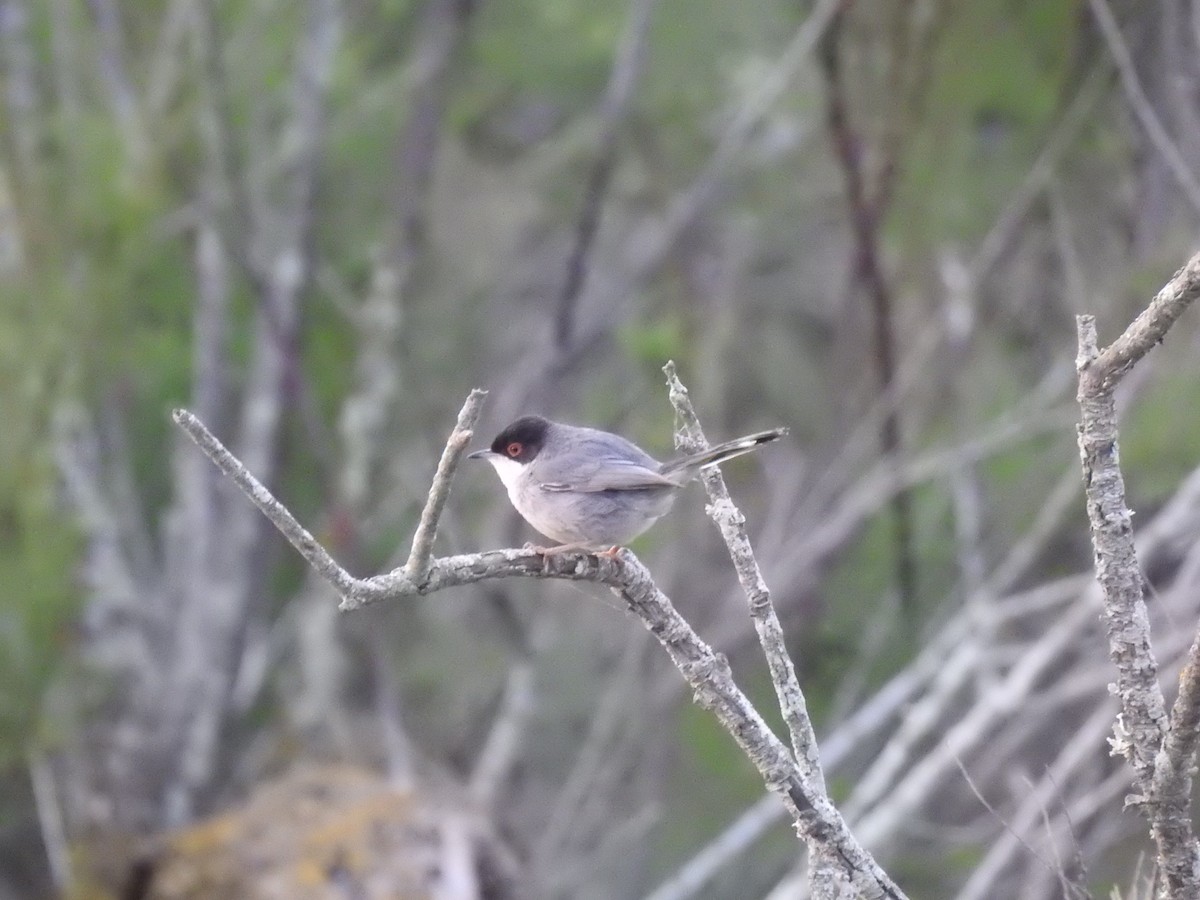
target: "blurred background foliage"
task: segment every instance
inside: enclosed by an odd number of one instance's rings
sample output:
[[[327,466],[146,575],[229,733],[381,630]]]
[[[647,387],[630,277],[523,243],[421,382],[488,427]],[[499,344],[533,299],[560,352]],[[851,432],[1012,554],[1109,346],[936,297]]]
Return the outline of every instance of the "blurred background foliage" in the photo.
[[[275,487],[299,515],[364,573],[393,563],[413,524],[440,444],[468,387],[492,388],[486,432],[526,408],[623,431],[660,455],[670,452],[671,426],[659,367],[677,360],[712,438],[781,422],[792,427],[794,445],[772,461],[730,468],[752,521],[775,500],[819,497],[824,475],[841,463],[861,475],[879,455],[877,364],[845,177],[828,122],[829,83],[816,51],[759,119],[700,207],[650,265],[639,261],[667,227],[671,205],[694,184],[813,6],[783,1],[660,0],[654,11],[636,91],[615,132],[612,169],[569,353],[557,359],[552,334],[565,272],[605,125],[599,109],[631,6],[614,0],[461,0],[462,39],[444,76],[432,167],[412,223],[396,221],[406,133],[437,52],[436,3],[399,0],[284,3],[277,0],[2,0],[0,19],[6,109],[0,123],[0,831],[6,890],[49,893],[41,841],[29,768],[82,736],[120,681],[90,650],[95,544],[106,531],[136,530],[149,557],[163,553],[165,520],[181,485],[169,410],[195,396],[199,226],[221,234],[229,289],[228,350],[219,376],[229,404],[214,429],[234,429],[260,336],[254,326],[279,233],[307,216],[299,323],[285,384]],[[1023,408],[1030,420],[973,468],[982,511],[975,540],[985,560],[998,561],[1075,457],[1069,416],[1047,423],[1026,408],[1039,385],[1065,409],[1074,349],[1072,313],[1095,311],[1108,338],[1190,252],[1197,218],[1137,125],[1086,5],[1068,0],[846,4],[836,38],[858,160],[884,187],[873,247],[887,282],[905,453],[962,443]],[[788,528],[813,527],[830,506],[814,499],[808,520],[779,515],[764,563],[780,594],[814,717],[823,726],[903,664],[961,596],[961,524],[943,480],[932,478],[908,494],[917,592],[896,605],[894,509],[883,502],[804,578],[788,573]],[[370,612],[372,625],[339,626],[353,647],[377,626],[396,647],[395,670],[422,753],[463,771],[513,652],[503,625],[464,596],[440,608]],[[662,808],[635,875],[610,895],[652,886],[762,790],[758,780],[707,716],[675,702],[653,753]],[[388,254],[415,247],[395,311],[394,388],[372,485],[380,502],[362,522],[337,488],[344,404],[362,381],[360,315]],[[1195,325],[1182,324],[1128,416],[1123,453],[1137,509],[1161,504],[1197,460]],[[558,622],[540,658],[562,677],[534,731],[568,744],[590,716],[589,676],[570,665],[589,629],[615,631],[620,613],[576,590],[519,587],[518,619],[549,603]],[[703,631],[738,601],[695,497],[637,547]],[[225,726],[238,756],[271,745],[205,794],[199,810],[214,809],[285,758],[314,752],[288,716],[289,669],[273,650],[263,690]],[[289,209],[307,151],[294,118],[311,20],[336,8],[336,53],[326,79],[311,201]],[[467,550],[531,536],[513,525],[489,472],[461,471],[440,550]],[[1200,152],[1155,53],[1168,5],[1113,4],[1150,92],[1190,164]],[[100,521],[63,491],[62,435],[81,419],[95,422],[98,481],[137,519]],[[306,573],[290,552],[272,542],[258,561],[265,581],[246,633],[262,634],[294,617]],[[1089,560],[1082,515],[1057,528],[1025,583],[1084,568]],[[765,895],[794,850],[782,827],[760,851],[770,874],[746,894],[719,882],[712,896]],[[728,651],[757,699],[770,700],[769,684],[741,645]],[[863,645],[875,617],[904,621],[873,649]],[[562,776],[566,758],[544,748],[526,764]],[[358,672],[343,690],[374,696],[380,675]],[[620,635],[595,639],[597,656],[620,654]]]

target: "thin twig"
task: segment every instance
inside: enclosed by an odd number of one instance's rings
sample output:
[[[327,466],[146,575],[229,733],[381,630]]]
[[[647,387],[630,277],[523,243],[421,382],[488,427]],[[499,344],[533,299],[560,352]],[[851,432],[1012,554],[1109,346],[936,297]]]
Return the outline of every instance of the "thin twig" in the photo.
[[[701,477],[709,497],[708,512],[720,530],[749,604],[750,613],[767,661],[776,694],[788,728],[794,752],[817,790],[825,790],[818,756],[815,735],[807,712],[806,703],[787,650],[783,630],[770,599],[770,594],[753,553],[745,527],[745,518],[733,503],[718,467],[714,466],[703,471]],[[677,442],[681,448],[691,453],[706,448],[708,444],[685,387],[678,378],[673,360],[664,366],[671,402],[677,414]]]
[[[323,547],[243,464],[191,413],[183,409],[175,409],[172,414],[173,419],[204,452],[221,471],[233,481],[296,549],[313,568],[343,596],[353,595],[361,583],[338,564]]]
[[[1031,841],[1024,836],[1032,834],[1039,812],[1044,809],[1049,795],[1059,793],[1054,777],[1056,773],[1063,778],[1069,778],[1078,771],[1083,761],[1094,757],[1096,747],[1111,724],[1111,711],[1108,703],[1102,703],[1076,730],[1072,738],[1063,745],[1039,782],[1027,791],[1005,825],[1005,831],[989,848],[958,893],[957,900],[984,900],[998,895],[997,885],[1003,874],[1012,871],[1012,858],[1020,848],[1028,850],[1032,858],[1042,862],[1040,855],[1029,849]]]
[[[420,581],[428,568],[439,521],[450,492],[452,478],[473,435],[473,428],[480,414],[487,391],[478,388],[472,390],[460,412],[454,429],[446,443],[413,540],[411,553],[405,567],[409,575],[416,581]]]
[[[1020,834],[1016,830],[997,808],[987,799],[970,774],[961,758],[955,756],[954,762],[967,786],[978,801],[997,822],[1003,827],[1004,831],[1013,837],[1027,852],[1035,860],[1050,871],[1054,871],[1055,867],[1031,844]],[[1051,848],[1056,854],[1056,849],[1051,840]]]

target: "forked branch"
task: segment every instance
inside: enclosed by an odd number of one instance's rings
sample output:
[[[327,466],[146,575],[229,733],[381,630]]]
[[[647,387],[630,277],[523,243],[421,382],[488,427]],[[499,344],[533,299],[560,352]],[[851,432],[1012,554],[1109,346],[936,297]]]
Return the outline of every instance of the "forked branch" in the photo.
[[[905,896],[852,835],[824,789],[811,747],[802,752],[807,761],[803,770],[734,681],[727,661],[704,642],[656,585],[646,567],[628,549],[613,557],[579,553],[544,555],[530,549],[508,549],[445,557],[431,555],[438,519],[449,494],[451,480],[477,420],[485,392],[476,389],[468,398],[444,450],[407,565],[387,573],[362,579],[347,573],[296,519],[195,416],[184,410],[175,410],[174,419],[226,476],[230,477],[340,596],[342,610],[353,610],[372,603],[434,593],[443,588],[514,576],[587,581],[609,587],[659,641],[692,689],[695,703],[711,711],[758,769],[768,789],[780,796],[788,807],[800,837],[823,858],[839,860],[859,897],[900,899]],[[785,694],[793,700],[799,689],[793,672],[787,677]],[[794,701],[788,718],[794,732],[798,721]],[[672,390],[684,390],[672,373]],[[782,652],[781,634],[775,646]],[[750,580],[761,586],[760,575]],[[691,413],[691,426],[699,427]]]
[[[1134,547],[1132,511],[1128,508],[1119,460],[1115,392],[1123,376],[1152,348],[1162,342],[1169,328],[1200,293],[1200,257],[1198,253],[1173,277],[1148,306],[1108,348],[1099,349],[1094,316],[1078,316],[1078,401],[1081,413],[1078,437],[1097,576],[1102,589],[1110,656],[1117,670],[1116,692],[1122,706],[1112,742],[1114,752],[1126,757],[1133,769],[1140,796],[1132,799],[1142,806],[1157,846],[1158,864],[1164,880],[1160,896],[1190,900],[1200,895],[1200,850],[1191,825],[1191,780],[1200,733],[1200,633],[1181,677],[1180,694],[1169,718],[1151,643],[1149,618],[1143,593],[1144,580]]]

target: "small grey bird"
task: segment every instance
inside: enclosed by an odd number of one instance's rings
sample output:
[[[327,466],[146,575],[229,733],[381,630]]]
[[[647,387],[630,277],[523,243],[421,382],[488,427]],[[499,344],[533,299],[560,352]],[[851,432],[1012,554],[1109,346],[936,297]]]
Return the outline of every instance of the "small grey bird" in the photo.
[[[504,484],[514,507],[531,526],[561,545],[542,550],[555,553],[567,550],[611,548],[610,553],[633,540],[669,510],[680,487],[692,480],[705,468],[751,451],[788,433],[786,427],[768,430],[716,445],[704,451],[661,463],[624,437],[600,430],[557,423],[538,416],[523,416],[505,428],[487,449],[471,453],[468,458],[488,460]]]

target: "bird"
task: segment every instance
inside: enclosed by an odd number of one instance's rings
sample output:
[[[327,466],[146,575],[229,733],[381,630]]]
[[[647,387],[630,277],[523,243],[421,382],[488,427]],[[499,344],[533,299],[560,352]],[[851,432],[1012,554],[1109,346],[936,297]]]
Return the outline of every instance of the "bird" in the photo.
[[[517,512],[540,533],[559,543],[549,548],[535,547],[536,552],[548,554],[577,550],[602,551],[611,556],[648,529],[670,509],[680,488],[697,477],[702,470],[748,452],[789,433],[784,427],[761,431],[661,463],[625,437],[602,430],[559,423],[532,414],[516,419],[496,436],[489,447],[470,453],[467,458],[485,460],[493,466]]]

